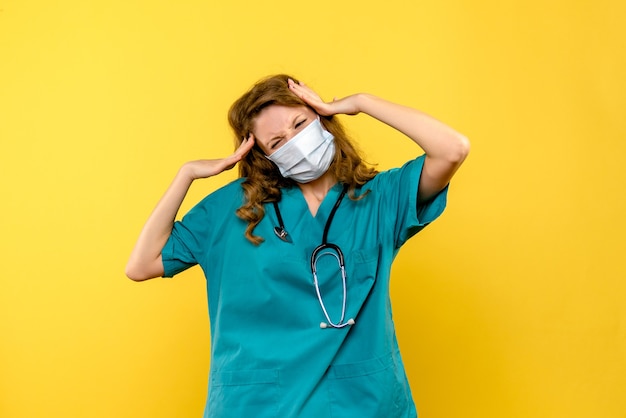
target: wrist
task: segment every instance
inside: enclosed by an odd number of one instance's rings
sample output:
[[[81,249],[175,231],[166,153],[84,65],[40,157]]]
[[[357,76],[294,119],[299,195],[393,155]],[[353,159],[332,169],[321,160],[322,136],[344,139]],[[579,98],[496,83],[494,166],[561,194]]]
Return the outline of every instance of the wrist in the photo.
[[[177,179],[191,183],[192,182],[196,179],[196,176],[192,165],[190,162],[186,162],[188,163],[183,164],[176,175]]]
[[[358,93],[354,95],[355,101],[355,106],[357,110],[357,113],[364,113],[369,114],[369,111],[375,98],[373,95],[366,93]]]

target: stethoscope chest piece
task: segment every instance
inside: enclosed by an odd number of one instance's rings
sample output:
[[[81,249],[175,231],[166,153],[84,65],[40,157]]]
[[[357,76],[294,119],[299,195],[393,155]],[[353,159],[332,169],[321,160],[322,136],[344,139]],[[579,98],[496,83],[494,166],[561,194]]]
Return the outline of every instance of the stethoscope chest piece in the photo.
[[[277,226],[273,228],[275,233],[282,241],[290,243],[292,242],[291,238],[285,229],[281,226]]]
[[[288,243],[292,242],[291,238],[285,229],[284,222],[281,215],[277,202],[272,202],[279,222],[279,226],[275,226],[273,230],[277,237],[283,241]]]

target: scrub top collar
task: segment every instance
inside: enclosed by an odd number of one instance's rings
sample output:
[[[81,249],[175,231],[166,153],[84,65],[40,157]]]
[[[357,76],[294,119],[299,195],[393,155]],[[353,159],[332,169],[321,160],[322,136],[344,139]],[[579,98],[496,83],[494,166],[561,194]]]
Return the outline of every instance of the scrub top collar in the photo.
[[[331,187],[321,203],[315,216],[313,216],[309,209],[308,205],[300,188],[296,185],[292,187],[282,189],[281,192],[286,196],[290,197],[293,205],[294,204],[298,206],[293,208],[296,209],[300,212],[305,211],[312,218],[325,222],[331,211],[336,201],[343,189],[343,183],[337,182]],[[286,229],[290,228],[287,224]]]

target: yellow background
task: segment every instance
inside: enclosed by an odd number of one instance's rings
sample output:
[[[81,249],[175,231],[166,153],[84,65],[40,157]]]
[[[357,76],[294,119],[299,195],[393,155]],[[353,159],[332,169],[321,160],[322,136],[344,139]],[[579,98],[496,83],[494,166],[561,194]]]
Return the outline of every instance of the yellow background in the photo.
[[[626,269],[624,259],[626,161],[626,58],[625,6],[618,0],[576,1],[364,0],[269,1],[0,0],[0,235],[0,417],[200,417],[205,403],[209,335],[202,273],[196,267],[177,278],[138,284],[124,278],[124,264],[144,221],[180,165],[187,160],[230,154],[232,143],[225,116],[228,106],[256,80],[274,72],[291,72],[329,98],[365,91],[430,112],[469,136],[473,152],[453,182],[446,214],[403,248],[394,268],[393,299],[400,341],[418,409],[423,418],[626,417]],[[397,166],[419,152],[410,141],[364,115],[343,119],[369,159],[381,169]],[[234,171],[194,185],[182,211],[236,175]]]

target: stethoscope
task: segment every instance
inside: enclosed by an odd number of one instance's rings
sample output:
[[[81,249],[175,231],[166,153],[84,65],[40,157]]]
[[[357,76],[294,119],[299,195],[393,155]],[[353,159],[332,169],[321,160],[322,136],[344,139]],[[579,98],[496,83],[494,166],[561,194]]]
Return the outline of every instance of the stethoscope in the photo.
[[[344,323],[345,316],[347,297],[346,273],[343,253],[340,248],[335,244],[327,242],[327,237],[329,229],[335,214],[341,202],[347,191],[347,185],[345,185],[328,217],[325,226],[322,239],[322,243],[313,250],[310,261],[314,284],[319,303],[327,321],[320,323],[320,328],[324,329],[329,327],[334,328],[342,328],[356,323],[352,317]],[[317,261],[324,256],[331,256],[335,258],[340,268],[342,277],[343,297],[341,317],[336,324],[330,318],[323,300],[320,290],[317,275]],[[277,202],[273,202],[279,225],[274,228],[275,234],[282,240],[286,242],[292,242],[290,237],[285,229],[283,220]]]

